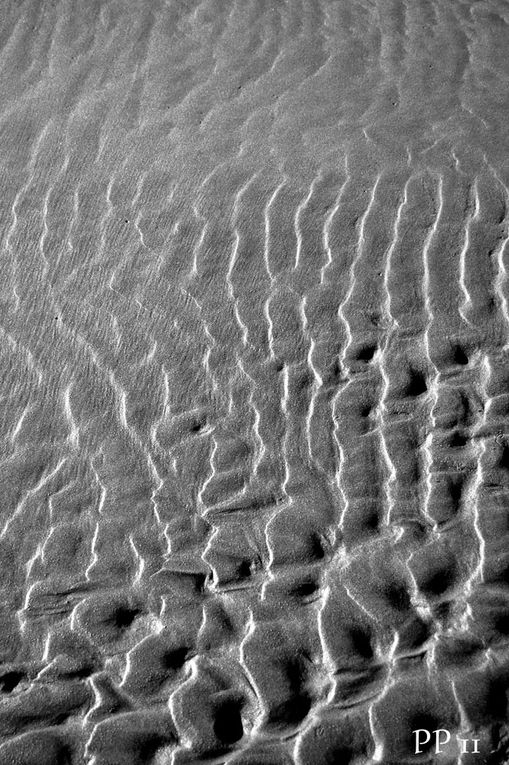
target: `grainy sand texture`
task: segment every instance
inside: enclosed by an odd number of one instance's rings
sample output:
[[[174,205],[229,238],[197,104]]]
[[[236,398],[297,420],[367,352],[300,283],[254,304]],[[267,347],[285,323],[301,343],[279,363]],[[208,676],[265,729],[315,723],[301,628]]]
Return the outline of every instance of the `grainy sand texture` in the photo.
[[[509,759],[509,2],[500,0],[5,0],[0,7],[0,765],[400,765],[505,765]],[[417,753],[415,729],[431,732]],[[436,729],[447,731],[451,739],[437,748]]]

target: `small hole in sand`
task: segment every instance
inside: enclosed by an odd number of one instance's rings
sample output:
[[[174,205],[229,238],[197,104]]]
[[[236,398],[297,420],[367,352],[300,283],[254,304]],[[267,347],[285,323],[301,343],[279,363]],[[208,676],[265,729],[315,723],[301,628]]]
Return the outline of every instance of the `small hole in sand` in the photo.
[[[377,349],[377,345],[367,345],[358,350],[356,358],[361,361],[368,362],[372,360],[375,354]]]
[[[468,364],[468,357],[463,348],[459,345],[455,345],[453,351],[453,357],[454,363],[460,365],[464,365]]]
[[[11,671],[3,675],[0,679],[0,692],[9,693],[13,691],[18,685],[24,677],[23,673],[18,671]]]
[[[220,708],[216,711],[214,725],[214,733],[221,742],[225,744],[232,744],[240,740],[244,734],[239,704],[233,701],[229,701],[222,704]]]
[[[426,379],[424,374],[420,370],[411,369],[409,373],[409,380],[406,389],[406,395],[412,397],[416,397],[421,395],[427,391]]]
[[[468,440],[468,438],[465,434],[460,431],[456,430],[452,434],[449,440],[450,447],[455,448],[461,448],[465,446]]]
[[[182,647],[167,652],[163,655],[162,660],[163,666],[168,669],[176,670],[181,668],[185,663],[188,652],[187,647]]]
[[[138,610],[130,608],[125,606],[121,606],[115,611],[114,617],[115,625],[120,629],[126,629],[132,624],[139,612]]]

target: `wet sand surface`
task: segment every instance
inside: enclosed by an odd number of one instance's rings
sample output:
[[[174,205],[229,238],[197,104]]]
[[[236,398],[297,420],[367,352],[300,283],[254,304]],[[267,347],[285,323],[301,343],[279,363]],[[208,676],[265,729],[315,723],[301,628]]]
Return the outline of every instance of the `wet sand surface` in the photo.
[[[509,4],[502,0],[278,0],[30,1],[3,3],[0,36],[0,360],[1,389],[0,620],[0,763],[20,765],[291,765],[384,763],[503,764],[509,761],[509,284]],[[437,755],[432,742],[417,756],[412,730],[450,730],[451,742]],[[479,754],[461,754],[458,737],[479,740]]]

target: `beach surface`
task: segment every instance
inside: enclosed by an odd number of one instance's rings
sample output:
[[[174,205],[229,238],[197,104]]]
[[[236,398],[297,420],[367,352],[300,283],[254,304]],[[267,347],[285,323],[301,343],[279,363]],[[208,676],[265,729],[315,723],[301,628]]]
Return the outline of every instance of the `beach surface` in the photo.
[[[11,765],[393,765],[417,762],[444,765],[503,765],[509,761],[509,4],[504,0],[86,0],[5,0],[0,31],[0,498],[0,764]],[[414,730],[448,730],[451,739],[436,753],[434,737],[416,754]]]

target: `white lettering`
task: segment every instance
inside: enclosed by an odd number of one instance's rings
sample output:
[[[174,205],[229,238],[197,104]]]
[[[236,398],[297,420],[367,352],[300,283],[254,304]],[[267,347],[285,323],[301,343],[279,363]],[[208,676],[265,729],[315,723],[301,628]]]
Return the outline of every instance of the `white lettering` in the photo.
[[[418,729],[411,732],[415,737],[415,754],[421,754],[423,751],[422,747],[430,742],[432,732],[435,737],[435,754],[442,753],[443,747],[451,741],[451,732],[445,729],[437,729],[431,732],[426,729]],[[472,739],[462,738],[457,735],[455,735],[460,745],[461,754],[465,754],[469,753],[476,754],[480,754],[479,747],[480,739]],[[472,741],[473,748],[469,751],[469,742]]]
[[[438,729],[434,731],[435,735],[435,753],[441,753],[441,746],[444,745],[450,741],[451,736],[450,732],[444,729]],[[440,735],[441,733],[445,734],[445,739],[442,741],[440,741]]]
[[[431,735],[429,731],[424,729],[418,729],[412,732],[416,735],[415,753],[417,754],[422,752],[420,746],[429,742],[431,738]],[[419,740],[421,732],[422,733],[426,734],[427,738],[421,742]]]

